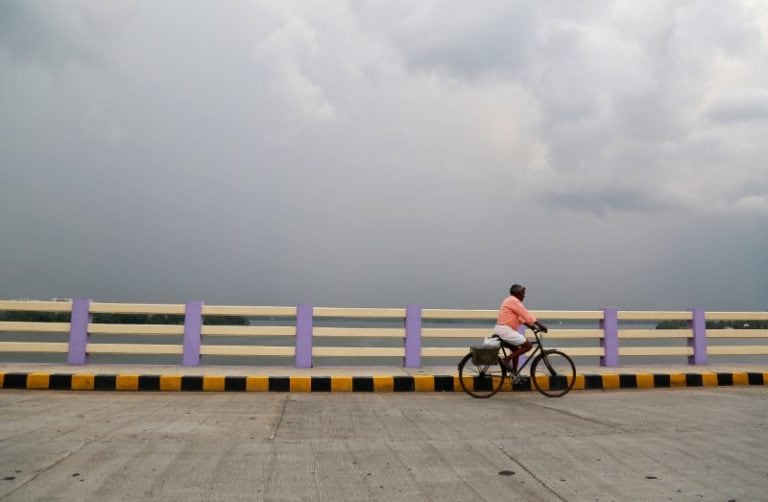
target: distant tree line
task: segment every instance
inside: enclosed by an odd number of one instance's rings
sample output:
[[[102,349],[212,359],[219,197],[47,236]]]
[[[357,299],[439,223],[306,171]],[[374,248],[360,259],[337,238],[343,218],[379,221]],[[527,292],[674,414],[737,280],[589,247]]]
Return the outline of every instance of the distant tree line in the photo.
[[[722,320],[718,321],[706,321],[705,325],[707,329],[726,329],[730,328],[735,329],[768,329],[768,321],[752,320],[754,321],[727,321]],[[688,328],[688,321],[682,320],[666,320],[658,323],[655,329],[684,329]]]
[[[93,313],[92,318],[92,323],[117,324],[163,324],[180,325],[184,323],[184,316],[175,314],[123,314]],[[71,313],[67,312],[41,312],[19,311],[5,311],[0,313],[0,321],[31,322],[70,322]],[[208,315],[203,317],[203,324],[208,325],[249,325],[248,319],[241,316],[230,316]]]

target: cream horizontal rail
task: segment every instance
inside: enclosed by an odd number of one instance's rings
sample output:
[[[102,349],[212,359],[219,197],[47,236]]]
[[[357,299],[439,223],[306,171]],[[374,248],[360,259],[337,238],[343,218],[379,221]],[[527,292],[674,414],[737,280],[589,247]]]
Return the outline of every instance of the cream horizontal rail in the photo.
[[[295,336],[296,329],[292,326],[238,326],[216,325],[204,325],[201,329],[201,334],[205,336]]]
[[[493,331],[489,328],[452,328],[446,327],[444,328],[422,328],[421,334],[423,338],[478,338],[491,336]]]
[[[296,307],[264,306],[225,306],[203,305],[202,310],[203,315],[237,316],[250,317],[295,317],[296,313]]]
[[[768,339],[768,329],[707,329],[707,338],[764,338]]]
[[[142,324],[117,324],[95,323],[89,323],[87,331],[91,334],[108,334],[131,335],[183,335],[184,329],[183,325]]]
[[[736,346],[722,346],[718,345],[716,346],[709,346],[708,351],[710,355],[768,355],[768,345]]]
[[[313,317],[329,317],[362,318],[404,318],[406,313],[406,309],[390,308],[341,308],[317,307],[313,309]]]
[[[692,311],[620,311],[618,313],[618,320],[648,320],[652,321],[669,320],[692,320]]]
[[[682,338],[693,338],[693,331],[689,329],[620,329],[618,332],[618,337],[628,339],[659,339]]]
[[[730,320],[753,321],[768,321],[768,312],[729,312],[710,311],[706,312],[706,321],[725,321]]]
[[[620,347],[618,350],[620,356],[693,356],[693,347]]]
[[[180,345],[160,344],[129,344],[97,343],[88,343],[88,352],[92,354],[125,354],[148,355],[181,355],[183,350]]]
[[[69,347],[68,343],[45,342],[0,342],[0,352],[6,352],[21,353],[25,352],[30,353],[67,353]]]
[[[24,332],[67,333],[70,329],[70,323],[48,322],[35,322],[13,321],[0,321],[0,332]]]
[[[18,300],[0,300],[0,311],[28,311],[51,312],[70,312],[72,307],[72,301],[40,301]]]
[[[230,345],[203,345],[200,349],[201,355],[234,356],[295,356],[295,347],[265,346]]]
[[[498,310],[470,310],[448,309],[422,309],[422,319],[438,319],[461,320],[495,320],[498,314]]]
[[[330,357],[404,357],[405,353],[403,348],[367,347],[316,347],[312,349],[313,356]]]
[[[604,338],[604,331],[600,329],[589,329],[575,328],[573,329],[549,329],[548,333],[543,335],[545,339],[589,339]]]
[[[121,303],[90,303],[89,312],[94,313],[127,314],[160,314],[181,315],[185,314],[185,305],[177,304],[143,304]]]
[[[541,310],[533,310],[531,311],[539,320],[604,320],[604,313],[601,311],[563,311]]]
[[[319,327],[314,327],[313,332],[313,337],[344,337],[377,338],[383,337],[396,338],[402,338],[406,335],[404,328],[365,328]]]

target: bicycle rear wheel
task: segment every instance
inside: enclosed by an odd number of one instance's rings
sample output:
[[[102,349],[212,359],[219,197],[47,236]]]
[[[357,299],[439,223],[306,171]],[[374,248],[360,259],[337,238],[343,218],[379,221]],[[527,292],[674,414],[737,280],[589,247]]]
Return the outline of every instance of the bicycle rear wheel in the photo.
[[[536,356],[531,366],[531,375],[535,388],[543,394],[549,397],[560,397],[569,392],[575,383],[576,371],[574,363],[569,356],[557,350],[548,350]]]
[[[470,395],[477,398],[489,398],[498,392],[501,388],[506,376],[506,370],[503,365],[501,359],[497,357],[494,362],[483,364],[476,364],[473,360],[473,354],[470,352],[461,360],[458,366],[459,381],[463,390]]]

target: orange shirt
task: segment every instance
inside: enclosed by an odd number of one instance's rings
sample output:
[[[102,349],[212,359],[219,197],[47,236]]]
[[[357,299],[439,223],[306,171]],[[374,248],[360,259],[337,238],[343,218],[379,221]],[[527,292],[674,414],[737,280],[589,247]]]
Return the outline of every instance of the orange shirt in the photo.
[[[510,326],[513,330],[518,330],[521,324],[524,323],[531,324],[536,322],[536,318],[530,313],[519,299],[513,296],[508,296],[501,304],[497,321],[497,324],[506,325]]]

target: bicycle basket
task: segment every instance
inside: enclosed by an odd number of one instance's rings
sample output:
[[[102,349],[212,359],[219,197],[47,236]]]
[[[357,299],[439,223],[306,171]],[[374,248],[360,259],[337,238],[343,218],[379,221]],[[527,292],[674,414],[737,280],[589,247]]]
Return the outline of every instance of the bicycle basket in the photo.
[[[472,363],[476,365],[483,365],[492,364],[496,362],[498,357],[498,348],[478,347],[471,347],[470,349],[472,356]]]

